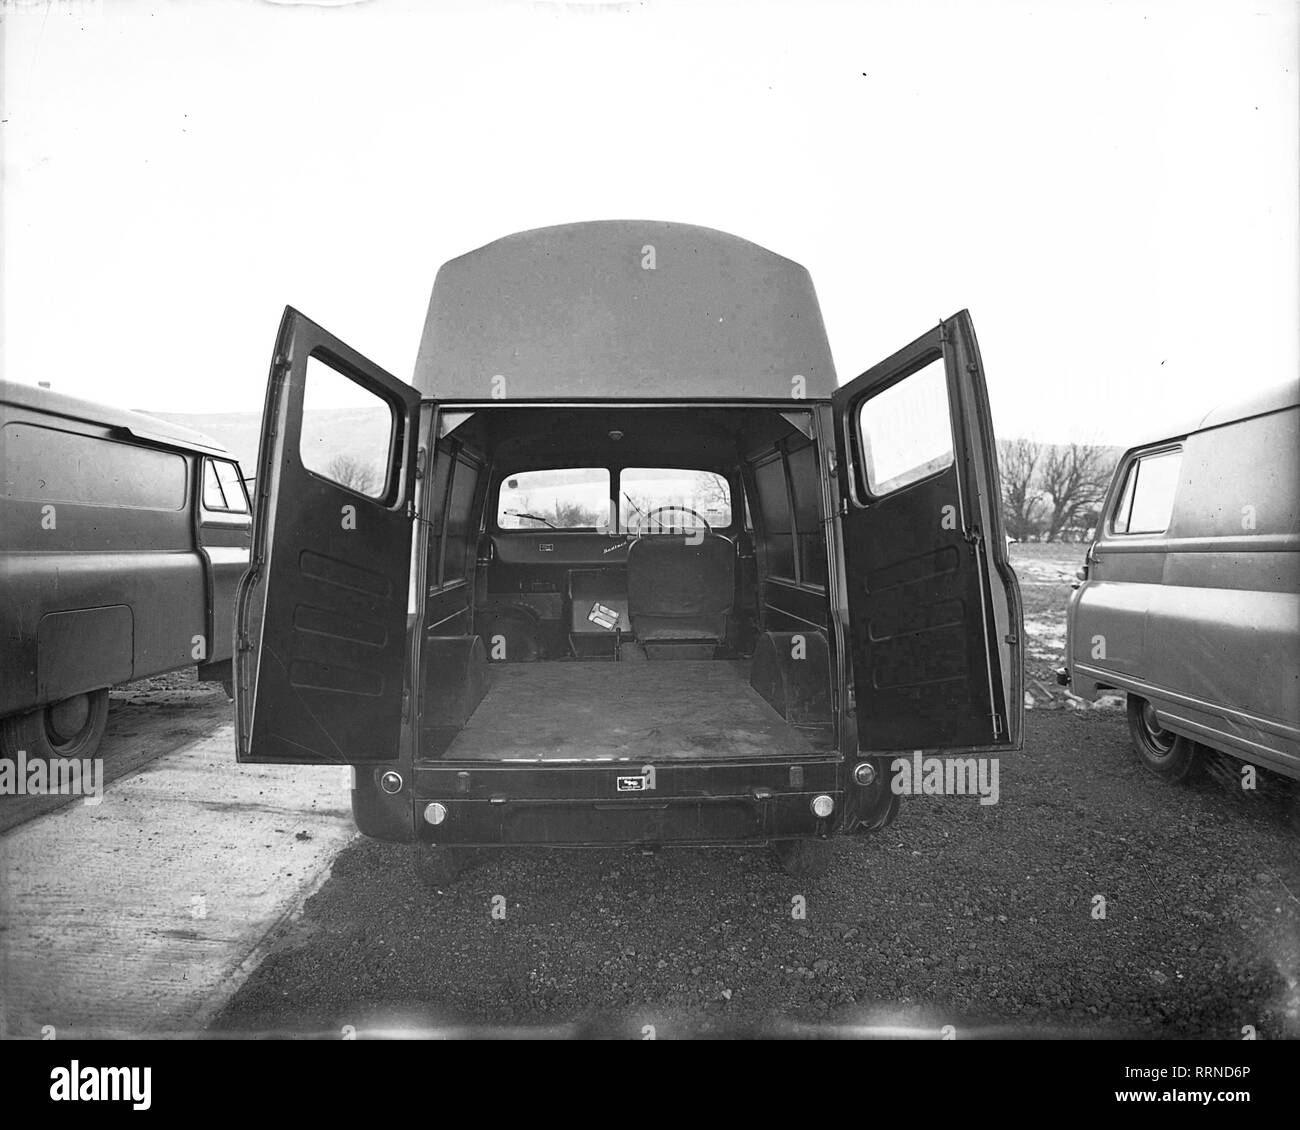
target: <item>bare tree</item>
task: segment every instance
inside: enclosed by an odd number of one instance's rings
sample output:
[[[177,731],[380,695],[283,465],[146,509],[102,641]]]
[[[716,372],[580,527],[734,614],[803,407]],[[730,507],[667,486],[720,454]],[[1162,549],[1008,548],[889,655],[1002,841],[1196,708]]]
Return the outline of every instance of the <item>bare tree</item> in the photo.
[[[1003,496],[1003,513],[1006,526],[1012,537],[1024,541],[1032,534],[1040,532],[1042,527],[1040,516],[1044,503],[1041,490],[1036,481],[1039,465],[1043,457],[1043,445],[1034,441],[1021,438],[1000,445],[999,456]]]
[[[1048,451],[1043,462],[1041,477],[1042,490],[1050,501],[1046,540],[1054,541],[1096,507],[1104,496],[1113,470],[1114,460],[1107,448],[1094,444],[1072,443],[1054,446]]]
[[[731,506],[730,491],[725,480],[717,473],[706,471],[696,471],[694,477],[693,486],[696,499],[707,507],[723,510]]]
[[[377,477],[372,467],[351,456],[340,454],[331,459],[326,468],[326,473],[330,478],[351,489],[364,494],[374,494],[377,483]]]

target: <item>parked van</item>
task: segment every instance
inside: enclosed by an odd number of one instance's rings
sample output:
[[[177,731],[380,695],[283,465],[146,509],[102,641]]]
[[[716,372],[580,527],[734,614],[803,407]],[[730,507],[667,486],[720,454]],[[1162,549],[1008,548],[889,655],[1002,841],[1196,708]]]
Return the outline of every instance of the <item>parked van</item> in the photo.
[[[251,531],[250,507],[239,467],[222,446],[191,430],[145,415],[88,402],[35,386],[0,381],[0,705],[0,753],[7,758],[93,757],[105,727],[110,686],[198,664],[199,678],[230,683],[234,593],[247,564]]]
[[[1194,422],[1131,448],[1118,463],[1097,531],[1068,610],[1067,665],[1057,679],[1089,700],[1105,689],[1127,694],[1129,725],[1137,757],[1148,769],[1170,780],[1182,780],[1193,770],[1207,747],[1296,779],[1300,776],[1300,384],[1295,381],[1216,410]]]
[[[352,764],[352,806],[359,830],[377,839],[415,842],[422,873],[445,882],[468,845],[773,844],[792,871],[820,871],[830,834],[882,827],[898,808],[889,766],[897,753],[1018,750],[1022,715],[1021,605],[1001,526],[995,444],[971,318],[958,313],[846,385],[838,387],[812,283],[803,267],[732,235],[680,224],[618,221],[568,225],[509,236],[444,265],[438,274],[411,384],[395,378],[291,308],[285,311],[272,361],[259,459],[253,563],[238,595],[236,683],[239,761]],[[347,410],[364,489],[344,485],[326,458],[321,421]]]

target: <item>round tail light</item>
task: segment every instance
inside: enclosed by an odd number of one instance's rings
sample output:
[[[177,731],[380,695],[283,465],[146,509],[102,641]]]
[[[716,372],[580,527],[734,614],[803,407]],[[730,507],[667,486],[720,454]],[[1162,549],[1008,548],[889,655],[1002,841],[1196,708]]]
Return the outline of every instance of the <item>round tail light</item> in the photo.
[[[444,822],[448,815],[446,807],[442,804],[438,802],[431,802],[426,807],[424,811],[424,818],[426,822],[432,825],[438,825]]]
[[[860,786],[869,786],[874,783],[877,777],[876,769],[872,763],[864,761],[858,764],[853,771],[853,778],[856,784]]]

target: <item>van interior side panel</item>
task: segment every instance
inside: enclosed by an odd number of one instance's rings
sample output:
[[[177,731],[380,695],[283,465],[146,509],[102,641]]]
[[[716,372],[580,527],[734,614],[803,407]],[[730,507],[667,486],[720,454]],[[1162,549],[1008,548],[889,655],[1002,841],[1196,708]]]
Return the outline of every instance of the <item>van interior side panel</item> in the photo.
[[[427,550],[422,616],[419,757],[448,761],[582,761],[822,757],[834,748],[821,472],[809,414],[754,407],[575,408],[508,406],[453,413],[436,446],[422,512]],[[754,487],[756,459],[776,467],[766,473],[767,494]]]

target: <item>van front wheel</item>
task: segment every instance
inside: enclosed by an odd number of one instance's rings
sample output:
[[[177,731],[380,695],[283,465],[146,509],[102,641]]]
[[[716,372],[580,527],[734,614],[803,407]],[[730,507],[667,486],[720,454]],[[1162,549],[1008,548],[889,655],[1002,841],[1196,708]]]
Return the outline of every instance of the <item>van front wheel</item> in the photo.
[[[24,714],[9,717],[0,722],[0,756],[16,761],[18,752],[24,751],[29,759],[88,758],[95,756],[106,727],[110,695],[106,688],[71,697]]]
[[[1127,716],[1134,749],[1139,760],[1148,770],[1168,781],[1176,783],[1186,780],[1200,764],[1201,755],[1198,743],[1163,728],[1150,701],[1129,693],[1127,697]]]

